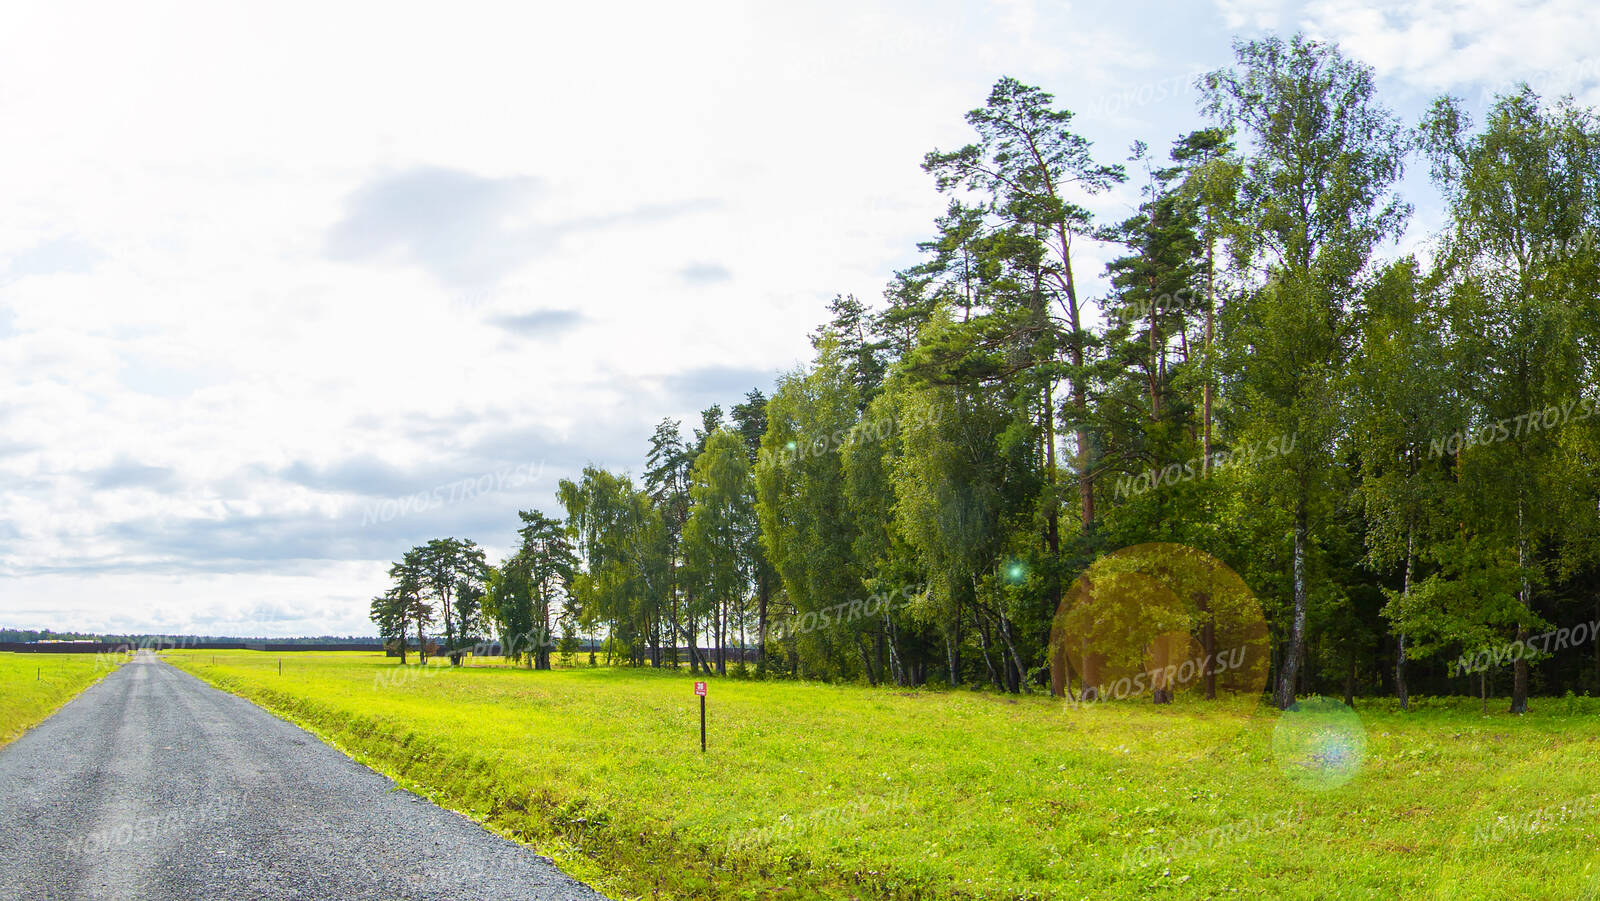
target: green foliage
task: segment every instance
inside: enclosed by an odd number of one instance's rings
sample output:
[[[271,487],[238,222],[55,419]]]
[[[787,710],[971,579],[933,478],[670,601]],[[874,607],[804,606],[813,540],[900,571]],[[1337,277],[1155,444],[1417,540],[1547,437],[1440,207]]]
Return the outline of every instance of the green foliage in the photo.
[[[487,567],[484,552],[471,540],[445,538],[432,540],[414,549],[415,559],[424,587],[431,591],[444,620],[446,647],[454,651],[460,640],[472,635],[478,612],[477,602],[481,599],[482,585]],[[456,590],[465,583],[467,596],[463,599]],[[459,662],[459,655],[451,653],[452,664]]]
[[[1381,102],[1372,70],[1329,44],[1297,36],[1236,42],[1235,65],[1206,75],[1197,87],[1211,125],[1179,136],[1161,159],[1140,141],[1130,160],[1144,182],[1137,208],[1119,223],[1097,226],[1087,203],[1127,178],[1124,166],[1104,163],[1049,92],[1007,76],[965,118],[970,142],[921,159],[944,203],[913,265],[893,274],[879,303],[840,293],[811,337],[813,359],[780,378],[770,398],[759,389],[710,405],[688,429],[670,417],[654,428],[640,480],[591,465],[558,487],[564,520],[524,513],[523,545],[486,578],[469,542],[441,538],[409,553],[369,612],[384,637],[427,631],[442,616],[447,647],[492,623],[502,637],[541,635],[527,662],[545,668],[556,625],[599,642],[608,661],[722,673],[754,656],[758,674],[901,685],[987,686],[1001,692],[1064,691],[1051,631],[1075,615],[1072,584],[1116,567],[1125,548],[1175,544],[1233,569],[1264,620],[1280,707],[1309,692],[1336,697],[1460,688],[1436,666],[1407,669],[1408,658],[1439,659],[1593,614],[1600,559],[1600,119],[1568,100],[1549,106],[1525,88],[1497,98],[1481,128],[1447,97],[1412,131]],[[1114,624],[1127,646],[1107,647],[1101,666],[1142,667],[1188,640],[1211,648],[1227,625],[1223,600],[1154,594]],[[1426,156],[1449,213],[1435,254],[1386,259],[1411,212],[1395,188],[1416,149]],[[1600,689],[1600,655],[1515,662],[1513,708],[1533,690]],[[1112,245],[1104,297],[1086,297],[1075,264],[1088,241]],[[1108,641],[1110,624],[1078,623]]]
[[[746,446],[738,434],[724,427],[710,432],[692,469],[690,492],[692,511],[683,529],[682,544],[685,577],[699,603],[690,612],[711,622],[718,649],[724,646],[723,636],[729,631],[729,619],[745,611],[750,582],[749,551],[755,532],[750,463]],[[726,673],[725,659],[719,654],[716,665],[718,673]]]
[[[614,647],[625,647],[631,660],[640,661],[645,648],[659,648],[661,613],[669,600],[669,534],[660,508],[654,504],[648,491],[636,489],[630,479],[592,466],[584,468],[581,481],[561,480],[557,494],[568,513],[566,529],[583,568],[572,577],[571,588],[578,624],[588,631],[603,626]]]

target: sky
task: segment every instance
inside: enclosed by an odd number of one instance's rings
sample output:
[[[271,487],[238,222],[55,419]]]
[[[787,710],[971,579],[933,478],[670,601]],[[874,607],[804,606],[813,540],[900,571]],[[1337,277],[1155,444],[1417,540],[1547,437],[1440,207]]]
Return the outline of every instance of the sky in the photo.
[[[0,573],[0,627],[248,635],[372,634],[367,601],[385,588],[387,566],[413,544],[448,535],[475,539],[497,559],[515,542],[519,508],[559,514],[554,487],[589,463],[639,473],[654,425],[668,415],[690,427],[712,402],[728,407],[809,359],[808,337],[837,293],[877,301],[892,271],[912,263],[945,203],[919,165],[924,153],[969,142],[963,118],[1005,74],[1050,90],[1105,161],[1122,161],[1135,139],[1159,149],[1204,122],[1195,106],[1195,75],[1230,64],[1232,39],[1304,31],[1375,67],[1383,100],[1411,123],[1441,91],[1463,96],[1474,111],[1515,80],[1600,105],[1600,11],[1588,0],[1065,2],[565,3],[13,3],[0,7]],[[1425,247],[1441,216],[1420,162],[1401,187],[1417,211],[1395,253]],[[1106,222],[1124,219],[1139,201],[1137,179],[1087,203]],[[1088,246],[1075,263],[1098,295],[1113,248]]]

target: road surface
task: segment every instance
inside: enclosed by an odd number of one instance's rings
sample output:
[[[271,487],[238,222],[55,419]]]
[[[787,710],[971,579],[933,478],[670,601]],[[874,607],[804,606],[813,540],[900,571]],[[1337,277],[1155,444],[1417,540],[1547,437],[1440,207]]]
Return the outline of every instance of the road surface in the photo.
[[[0,895],[32,899],[575,899],[603,901],[602,896],[560,872],[548,859],[414,795],[340,753],[303,730],[142,653],[0,753]]]

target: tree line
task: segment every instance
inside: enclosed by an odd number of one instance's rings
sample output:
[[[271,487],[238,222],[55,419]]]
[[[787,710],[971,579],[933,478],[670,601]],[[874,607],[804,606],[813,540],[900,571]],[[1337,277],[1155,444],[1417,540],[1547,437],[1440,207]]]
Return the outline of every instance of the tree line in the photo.
[[[1235,43],[1235,64],[1199,78],[1196,97],[1209,122],[1159,153],[1139,142],[1123,162],[1105,161],[1046,91],[1005,77],[967,118],[972,143],[928,153],[921,164],[948,201],[912,267],[893,273],[880,304],[840,295],[812,337],[813,360],[728,409],[712,406],[689,436],[669,417],[654,430],[640,479],[592,466],[558,486],[562,519],[524,511],[521,547],[492,568],[470,542],[433,542],[406,555],[372,613],[387,638],[442,617],[447,649],[473,630],[544,637],[513,653],[546,667],[552,629],[600,634],[623,661],[724,674],[752,652],[755,674],[1074,693],[1051,679],[1052,631],[1089,566],[1119,549],[1156,541],[1201,550],[1239,573],[1266,616],[1273,699],[1285,707],[1301,694],[1454,693],[1508,689],[1518,713],[1531,693],[1600,690],[1600,641],[1554,651],[1529,639],[1600,618],[1600,289],[1600,127],[1592,110],[1521,87],[1496,97],[1480,125],[1454,97],[1439,97],[1418,123],[1404,123],[1380,101],[1372,70],[1330,45],[1296,36]],[[1412,209],[1396,190],[1408,165],[1425,165],[1446,213],[1425,254],[1398,254]],[[1104,294],[1090,297],[1074,264],[1089,241],[1118,247]],[[1085,203],[1130,181],[1139,187],[1139,206],[1121,222],[1098,222]],[[1197,638],[1216,623],[1202,598],[1167,611]],[[1458,665],[1491,648],[1515,647],[1489,669]]]

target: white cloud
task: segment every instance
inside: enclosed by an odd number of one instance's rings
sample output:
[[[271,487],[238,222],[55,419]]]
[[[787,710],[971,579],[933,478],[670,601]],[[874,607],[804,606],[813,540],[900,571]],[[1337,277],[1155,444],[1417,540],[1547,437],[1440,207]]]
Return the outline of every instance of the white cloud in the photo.
[[[1214,0],[1228,28],[1233,29],[1264,30],[1273,30],[1281,28],[1291,5],[1283,0]]]
[[[1426,93],[1450,92],[1476,103],[1487,103],[1495,92],[1510,90],[1517,82],[1526,81],[1551,98],[1568,92],[1589,103],[1600,102],[1600,58],[1594,54],[1600,43],[1600,16],[1591,0],[1409,0],[1403,4],[1378,0],[1314,0],[1306,5],[1302,25],[1313,36],[1338,41],[1346,52],[1372,65],[1379,74]]]
[[[14,2],[0,8],[0,122],[10,139],[0,149],[0,424],[0,624],[275,634],[359,630],[386,563],[411,543],[453,532],[501,549],[513,538],[518,507],[554,508],[553,483],[589,462],[638,470],[655,421],[725,404],[809,355],[806,339],[836,292],[874,298],[945,207],[919,165],[925,151],[969,140],[962,117],[1003,73],[1041,84],[1072,110],[1102,159],[1117,160],[1136,136],[1156,148],[1199,123],[1186,85],[1194,72],[1229,61],[1223,24],[1186,7],[1159,21],[1110,3],[891,1],[776,5],[285,3],[250,8],[181,0],[148,4]],[[1455,77],[1444,48],[1405,53],[1412,20],[1313,6],[1307,15],[1397,78],[1423,84]],[[1504,66],[1517,42],[1554,41],[1549,59],[1583,59],[1581,7],[1557,2],[1504,39],[1487,34],[1490,15],[1461,12],[1473,66]],[[363,526],[371,503],[532,461],[547,464],[542,481]],[[1223,5],[1235,27],[1266,27],[1270,8],[1236,0]],[[1121,219],[1137,194],[1131,187],[1093,200],[1102,218]],[[1086,246],[1080,265],[1091,285],[1109,249]]]

